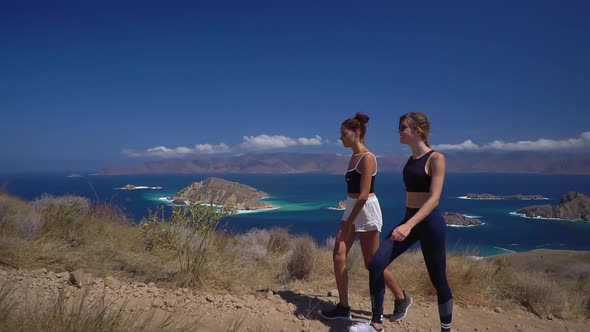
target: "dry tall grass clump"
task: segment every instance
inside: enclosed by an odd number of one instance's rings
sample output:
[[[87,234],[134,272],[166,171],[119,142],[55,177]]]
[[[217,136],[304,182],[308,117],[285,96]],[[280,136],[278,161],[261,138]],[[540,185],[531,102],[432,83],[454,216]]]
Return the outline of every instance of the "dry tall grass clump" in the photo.
[[[289,234],[287,229],[283,228],[272,228],[269,232],[269,238],[267,246],[268,251],[274,253],[283,254],[289,251],[290,245],[291,236]]]
[[[554,250],[545,250],[541,249],[522,253],[501,255],[487,259],[497,267],[495,278],[501,297],[524,306],[537,315],[543,317],[549,314],[559,317],[576,318],[590,318],[590,265],[590,253],[582,251]]]
[[[316,244],[309,236],[301,236],[303,237],[298,237],[292,240],[292,248],[289,255],[287,256],[284,267],[284,272],[279,277],[280,282],[287,282],[295,280],[304,280],[309,278],[314,270],[317,252],[318,249]]]
[[[38,199],[29,204],[30,209],[41,215],[41,232],[43,236],[57,238],[65,241],[71,245],[76,246],[81,244],[82,239],[79,235],[79,231],[84,225],[85,220],[89,217],[90,203],[88,199],[77,196],[64,196],[56,197],[49,195],[43,195]]]
[[[0,192],[0,233],[7,235],[15,232],[16,223],[14,219],[17,215],[21,213],[26,212],[28,208],[26,203],[17,198],[2,192]]]
[[[23,209],[12,216],[11,221],[13,229],[18,237],[27,240],[35,240],[39,238],[41,234],[43,225],[43,216],[38,212],[32,209]]]
[[[512,277],[501,288],[503,296],[530,309],[534,313],[542,317],[550,313],[555,316],[562,317],[566,309],[566,295],[561,287],[556,283],[546,279],[543,275],[534,273],[514,273]]]
[[[228,245],[227,248],[228,254],[235,255],[246,261],[253,262],[259,261],[265,259],[268,253],[268,244],[270,240],[270,234],[268,230],[254,228],[244,234],[235,236],[235,241]]]

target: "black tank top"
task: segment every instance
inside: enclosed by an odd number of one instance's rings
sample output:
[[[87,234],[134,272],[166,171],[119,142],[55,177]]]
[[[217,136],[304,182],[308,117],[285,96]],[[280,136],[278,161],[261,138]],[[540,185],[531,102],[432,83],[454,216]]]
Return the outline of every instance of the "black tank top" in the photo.
[[[403,178],[406,188],[406,192],[429,192],[431,183],[431,176],[426,173],[425,168],[426,162],[428,161],[429,157],[435,150],[431,150],[421,157],[417,159],[413,159],[411,155],[403,169]]]
[[[347,193],[352,194],[360,194],[360,190],[361,174],[357,169],[358,166],[363,157],[368,153],[372,155],[373,154],[369,152],[365,152],[359,159],[357,163],[353,169],[347,171],[345,175],[345,179],[347,184]],[[371,181],[370,193],[374,193],[374,189],[375,175],[378,174],[376,170],[372,176]]]

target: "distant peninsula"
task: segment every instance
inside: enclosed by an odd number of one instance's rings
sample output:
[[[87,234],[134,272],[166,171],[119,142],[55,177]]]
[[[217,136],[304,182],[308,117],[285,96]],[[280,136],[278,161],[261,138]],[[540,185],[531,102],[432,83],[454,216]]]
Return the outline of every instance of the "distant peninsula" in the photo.
[[[551,205],[539,205],[526,207],[518,210],[516,213],[529,218],[552,219],[559,219],[577,221],[590,221],[590,197],[578,192],[567,192],[562,198],[559,204],[555,206]]]
[[[443,216],[447,225],[453,227],[453,226],[458,227],[469,227],[482,225],[484,224],[481,220],[463,215],[458,213],[450,212],[443,212]]]
[[[524,195],[520,194],[512,195],[497,195],[485,193],[481,194],[473,193],[468,193],[467,195],[459,197],[463,199],[486,200],[545,200],[549,199],[541,195]]]
[[[236,209],[241,210],[249,211],[275,208],[269,203],[258,201],[269,196],[267,193],[247,185],[215,177],[211,177],[203,181],[193,183],[175,194],[170,200],[176,204],[208,204],[213,203],[215,204],[224,203],[231,199],[235,199]]]

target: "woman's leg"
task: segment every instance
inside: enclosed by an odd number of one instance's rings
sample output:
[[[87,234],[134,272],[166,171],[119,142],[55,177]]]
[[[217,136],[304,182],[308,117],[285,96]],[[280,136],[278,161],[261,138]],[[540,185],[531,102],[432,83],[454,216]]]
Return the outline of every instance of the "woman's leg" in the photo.
[[[369,263],[369,279],[372,308],[372,314],[371,323],[382,324],[383,310],[383,304],[385,289],[384,271],[392,261],[408,249],[418,240],[418,236],[415,232],[411,232],[405,240],[400,242],[394,241],[390,238],[392,232],[389,232],[381,243],[377,251]]]
[[[365,266],[368,270],[369,263],[379,247],[379,240],[380,232],[376,230],[374,231],[362,232],[358,232],[361,248],[363,255]],[[404,294],[401,288],[397,282],[393,277],[393,275],[390,270],[386,269],[384,271],[384,280],[385,284],[391,291],[396,299],[404,299]]]
[[[334,272],[339,296],[340,304],[345,307],[349,307],[348,298],[348,284],[347,261],[347,257],[351,247],[353,245],[355,238],[354,225],[349,224],[347,228],[345,223],[341,222],[339,229],[336,236],[333,252],[333,258]]]
[[[430,279],[437,292],[438,307],[442,331],[450,331],[451,327],[453,303],[452,294],[448,282],[446,272],[446,226],[443,216],[435,209],[426,219],[422,221],[424,228],[421,244],[422,251]]]

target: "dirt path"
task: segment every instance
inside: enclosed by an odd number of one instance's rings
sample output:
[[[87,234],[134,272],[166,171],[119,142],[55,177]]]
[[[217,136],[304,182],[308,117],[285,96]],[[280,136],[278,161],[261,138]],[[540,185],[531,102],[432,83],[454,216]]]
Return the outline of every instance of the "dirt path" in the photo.
[[[25,271],[0,266],[0,283],[9,286],[11,298],[21,305],[28,299],[36,306],[51,305],[61,293],[65,299],[72,300],[83,298],[89,304],[103,301],[114,309],[123,307],[123,311],[135,317],[148,316],[157,320],[170,315],[178,326],[189,325],[198,331],[344,331],[351,322],[337,321],[324,321],[319,318],[318,311],[329,306],[336,298],[308,291],[283,289],[274,291],[262,290],[244,294],[234,294],[219,292],[208,292],[186,289],[163,289],[152,283],[148,284],[118,280],[111,277],[95,278],[78,270],[73,276],[68,272],[55,273],[47,270]],[[589,331],[589,321],[568,321],[552,317],[542,319],[521,309],[506,311],[499,308],[488,308],[455,306],[453,323],[454,331]],[[436,305],[418,302],[413,305],[407,318],[402,323],[385,323],[385,331],[439,331]],[[370,316],[367,298],[351,296],[354,321],[368,320]],[[392,303],[385,306],[385,312],[392,312]]]

